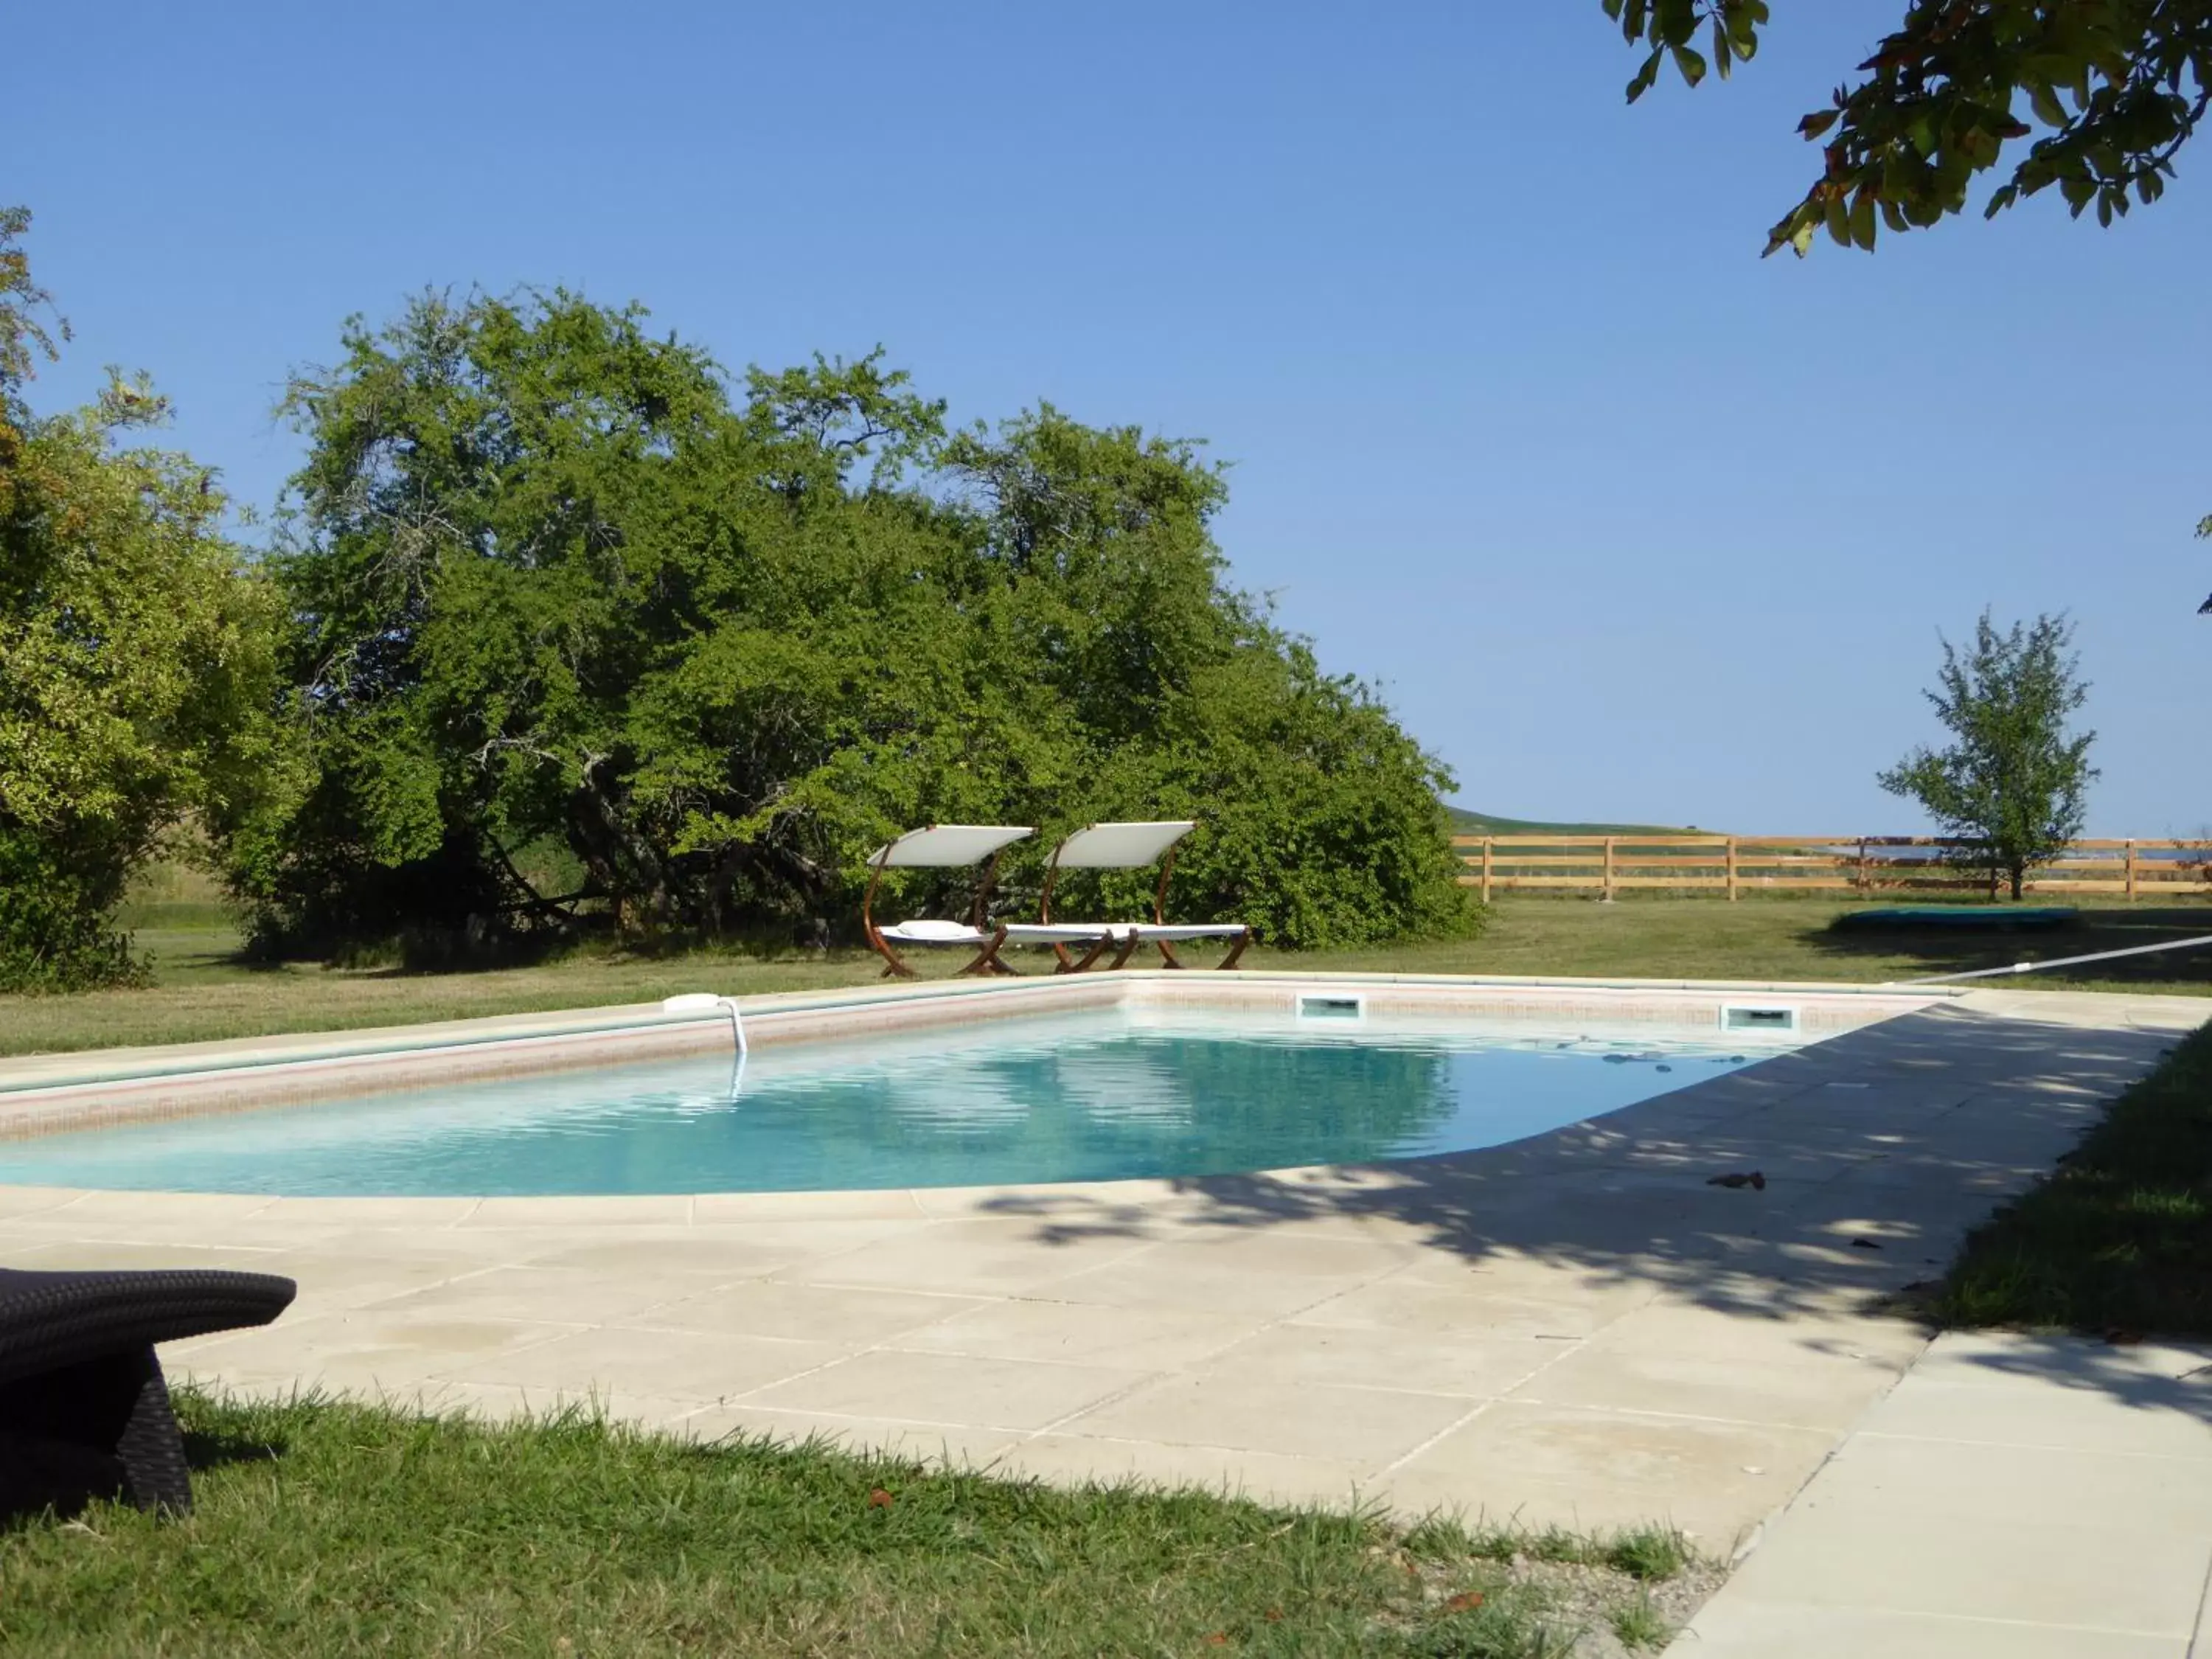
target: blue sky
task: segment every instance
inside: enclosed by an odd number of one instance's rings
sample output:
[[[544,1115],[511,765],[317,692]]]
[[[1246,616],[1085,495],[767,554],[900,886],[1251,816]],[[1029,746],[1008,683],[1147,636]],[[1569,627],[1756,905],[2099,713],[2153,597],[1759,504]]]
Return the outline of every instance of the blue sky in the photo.
[[[884,346],[961,418],[999,417],[1045,398],[1079,417],[1205,437],[1235,471],[1219,535],[1242,585],[1268,591],[1331,667],[1376,678],[1413,731],[1456,769],[1462,800],[1511,815],[1680,822],[1773,833],[1902,832],[1922,821],[1871,775],[1935,730],[1917,690],[1978,612],[2074,611],[2100,738],[2092,833],[2191,836],[2212,826],[2202,725],[2212,650],[2212,546],[2191,537],[2212,501],[2200,384],[2212,328],[2203,140],[2163,204],[2107,233],[2068,221],[2055,199],[1850,254],[1759,260],[1763,228],[1802,191],[1814,154],[1790,131],[1901,12],[1903,0],[1781,0],[1766,50],[1732,82],[1621,102],[1634,62],[1592,0],[1500,5],[779,6],[455,3],[43,7],[11,22],[10,161],[0,194],[34,210],[33,265],[76,327],[76,345],[36,389],[47,406],[87,393],[107,362],[150,369],[179,408],[176,437],[250,502],[272,500],[297,451],[268,413],[289,367],[329,358],[345,314],[386,315],[423,285],[568,284],[605,301],[635,300],[734,368]]]

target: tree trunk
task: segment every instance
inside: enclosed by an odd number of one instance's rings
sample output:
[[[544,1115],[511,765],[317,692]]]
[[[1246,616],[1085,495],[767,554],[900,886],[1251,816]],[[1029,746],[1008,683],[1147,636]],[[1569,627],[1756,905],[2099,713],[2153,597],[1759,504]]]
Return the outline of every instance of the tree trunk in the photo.
[[[722,854],[708,881],[703,904],[708,924],[718,938],[726,933],[729,925],[729,896],[738,878],[752,860],[751,849],[743,843],[733,843]]]
[[[2011,898],[2017,902],[2023,897],[2027,866],[2016,863],[2009,867]]]
[[[666,925],[673,914],[667,868],[651,845],[624,821],[621,804],[611,799],[601,779],[610,756],[588,757],[583,767],[581,780],[574,795],[570,838],[592,873],[600,878],[613,902],[617,927],[624,927],[640,914],[653,926]]]

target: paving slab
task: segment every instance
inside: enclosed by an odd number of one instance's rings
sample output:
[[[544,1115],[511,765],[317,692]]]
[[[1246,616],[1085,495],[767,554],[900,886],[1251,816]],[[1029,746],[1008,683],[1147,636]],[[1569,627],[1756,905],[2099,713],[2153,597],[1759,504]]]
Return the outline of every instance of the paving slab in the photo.
[[[1800,1604],[1760,1602],[1723,1589],[1668,1652],[1671,1659],[2195,1659],[2185,1638],[2034,1624],[2021,1620],[1972,1619],[1863,1608],[1823,1609],[1815,1616]]]
[[[933,1425],[1036,1431],[1056,1425],[1089,1407],[1145,1383],[1146,1374],[1135,1369],[877,1349],[839,1358],[756,1393],[736,1388],[731,1391],[757,1405]]]
[[[1561,1339],[1473,1332],[1442,1326],[1424,1330],[1346,1327],[1291,1322],[1272,1326],[1198,1360],[1197,1370],[1265,1377],[1295,1384],[1313,1383],[1405,1391],[1483,1400],[1498,1398],[1553,1369],[1580,1351],[1581,1344]]]
[[[1070,1432],[1118,1440],[1332,1460],[1367,1470],[1381,1470],[1468,1416],[1478,1406],[1462,1397],[1291,1380],[1268,1375],[1218,1371],[1160,1378],[1078,1414],[1056,1425]]]
[[[1603,1346],[1600,1338],[1512,1388],[1510,1398],[1527,1402],[1840,1432],[1863,1415],[1869,1394],[1887,1386],[1895,1375],[1881,1359],[1839,1357],[1754,1361],[1721,1354],[1690,1355],[1626,1352]]]
[[[1110,1364],[1159,1372],[1209,1364],[1233,1364],[1243,1340],[1263,1328],[1261,1319],[1174,1308],[1109,1306],[1046,1300],[976,1301],[893,1338],[902,1350],[1005,1358],[1037,1358],[1062,1363]]]
[[[2212,1348],[2117,1346],[2097,1340],[1986,1333],[1944,1336],[1860,1421],[1671,1650],[1680,1655],[1777,1653],[2186,1654],[2204,1632],[2206,1588],[2212,1580]]]
[[[1835,1441],[1831,1431],[1507,1400],[1492,1403],[1390,1469],[1383,1486],[1395,1505],[1408,1511],[1457,1510],[1471,1517],[1596,1531],[1658,1523],[1680,1527],[1706,1553],[1725,1554],[1745,1528],[1744,1516],[1768,1514],[1785,1502]]]
[[[915,1345],[932,1327],[970,1311],[998,1310],[1009,1304],[977,1297],[935,1292],[853,1289],[756,1279],[683,1294],[636,1314],[613,1321],[616,1325],[736,1336],[762,1336],[831,1342],[848,1351],[891,1339]]]

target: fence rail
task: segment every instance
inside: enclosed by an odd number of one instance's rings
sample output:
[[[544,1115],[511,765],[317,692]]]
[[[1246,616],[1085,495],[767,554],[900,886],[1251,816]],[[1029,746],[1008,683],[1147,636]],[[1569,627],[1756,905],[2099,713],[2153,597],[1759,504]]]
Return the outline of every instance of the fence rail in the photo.
[[[1963,867],[1956,861],[1973,843],[1935,837],[1780,836],[1454,836],[1453,844],[1469,872],[1460,883],[1479,888],[1486,903],[1495,890],[1584,890],[1611,896],[1620,890],[1659,889],[1738,897],[1746,892],[1846,891],[1866,896],[1877,892],[1998,890],[1998,876]],[[2068,842],[2062,854],[2032,870],[2025,889],[2036,893],[2168,897],[2212,896],[2212,843],[2166,839],[2085,839]]]

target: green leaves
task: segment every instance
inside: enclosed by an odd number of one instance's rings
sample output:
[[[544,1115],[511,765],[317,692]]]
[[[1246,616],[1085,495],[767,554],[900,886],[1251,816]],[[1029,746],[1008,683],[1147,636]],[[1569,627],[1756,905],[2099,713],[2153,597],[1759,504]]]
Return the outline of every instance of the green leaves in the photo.
[[[507,848],[557,847],[631,931],[831,930],[856,912],[866,853],[901,830],[933,820],[1075,825],[1095,819],[1188,815],[1206,822],[1176,866],[1178,914],[1254,921],[1277,944],[1352,943],[1471,923],[1435,799],[1445,775],[1356,682],[1328,680],[1253,599],[1231,588],[1210,526],[1226,488],[1200,447],[1124,427],[1090,428],[1046,404],[997,428],[946,434],[941,410],[875,355],[747,374],[738,398],[702,352],[645,334],[641,319],[557,293],[523,303],[427,297],[384,331],[352,328],[339,371],[295,387],[289,405],[312,441],[279,568],[301,627],[292,679],[313,711],[314,784],[233,844],[259,849],[241,877],[270,937],[300,939],[414,926],[458,932],[489,914],[535,914]],[[1031,904],[1036,873],[1014,863],[1000,888]],[[906,902],[951,901],[950,887],[916,877]]]
[[[1626,100],[1632,104],[1654,85],[1665,57],[1665,48],[1654,48],[1626,87]]]
[[[33,418],[12,396],[0,394],[0,988],[64,988],[131,975],[131,956],[109,921],[131,872],[187,814],[219,820],[283,776],[270,709],[276,612],[268,588],[220,532],[226,503],[210,471],[181,454],[118,441],[123,432],[155,423],[165,406],[143,380],[116,380],[93,407],[48,419]],[[21,261],[10,267],[21,293],[36,293]]]
[[[1853,202],[1849,221],[1850,240],[1864,251],[1873,251],[1876,240],[1875,196],[1872,186],[1862,186]]]
[[[1749,62],[1758,49],[1758,30],[1768,21],[1766,0],[1602,0],[1607,15],[1620,25],[1625,40],[1635,46],[1648,46],[1650,52],[1626,87],[1626,100],[1632,104],[1656,83],[1662,64],[1670,59],[1685,82],[1694,88],[1716,67],[1722,78],[1728,78],[1735,62]],[[1711,58],[1692,46],[1702,30],[1711,42]]]
[[[1929,226],[1965,208],[1974,176],[1999,166],[2008,145],[2035,140],[1984,207],[1990,216],[2055,184],[2075,217],[2094,204],[2103,224],[2160,197],[2177,152],[2212,105],[2212,0],[1961,0],[1942,5],[1917,3],[1859,67],[1862,77],[1797,124],[1800,134],[1823,147],[1819,177],[1770,230],[1766,252],[1809,250],[1812,230],[1826,226],[1839,245],[1872,248],[1876,216],[1893,230]],[[1734,63],[1751,59],[1769,9],[1761,0],[1603,0],[1627,42],[1649,52],[1627,88],[1632,103],[1655,83],[1662,61],[1671,56],[1684,81],[1694,88],[1714,66],[1725,79]],[[1711,44],[1711,63],[1687,46],[1701,26]],[[2041,138],[2012,112],[2022,101],[2045,131]],[[1850,204],[1839,217],[1832,206],[1838,190]],[[1869,190],[1876,205],[1863,214],[1859,204]]]
[[[1978,620],[1972,641],[1963,652],[1946,639],[1937,687],[1925,695],[1955,741],[1941,752],[1920,747],[1877,778],[1886,791],[1917,799],[1948,834],[1972,842],[1962,860],[1972,866],[2009,873],[2016,898],[2027,870],[2057,854],[2079,830],[2085,817],[2085,787],[2098,774],[2086,759],[2095,734],[2069,732],[2067,720],[2086,701],[2087,690],[2070,647],[2073,629],[2064,617],[2039,616],[2033,623],[1997,630],[1986,610]]]
[[[29,210],[18,206],[0,206],[0,398],[13,398],[16,387],[34,374],[38,359],[58,359],[57,335],[64,343],[70,337],[69,325],[57,315],[51,331],[42,321],[40,313],[52,311],[52,297],[32,280],[27,255],[19,244],[33,222]]]

